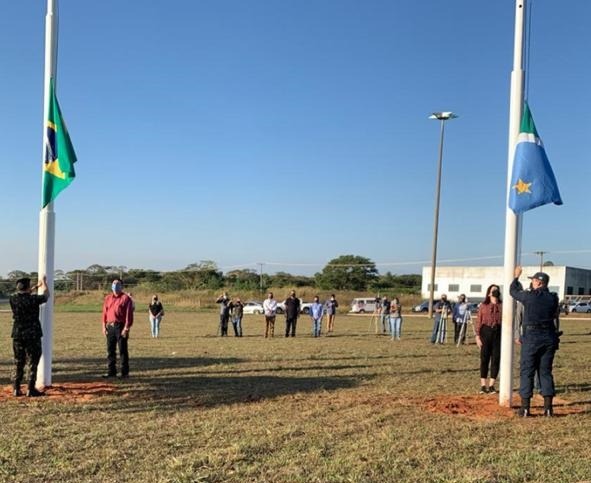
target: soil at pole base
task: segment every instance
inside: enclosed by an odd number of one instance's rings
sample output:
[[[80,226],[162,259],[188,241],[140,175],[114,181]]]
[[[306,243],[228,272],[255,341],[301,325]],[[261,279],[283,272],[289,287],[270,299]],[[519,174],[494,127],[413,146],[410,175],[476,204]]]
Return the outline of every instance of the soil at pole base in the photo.
[[[4,386],[0,391],[0,401],[11,399],[15,400],[42,401],[46,400],[51,401],[83,403],[91,401],[101,396],[108,395],[115,393],[117,388],[112,384],[101,382],[91,382],[85,383],[69,382],[55,384],[50,387],[43,389],[45,396],[36,398],[16,397],[12,394],[13,390],[12,386]],[[26,387],[21,385],[21,390],[25,393]]]
[[[513,399],[515,405],[511,408],[500,406],[498,400],[498,394],[492,395],[485,395],[462,396],[454,395],[443,395],[437,396],[424,400],[422,406],[428,411],[434,413],[451,415],[464,417],[475,420],[486,420],[516,417],[516,410],[518,406],[519,397],[517,395]],[[587,411],[584,405],[574,404],[556,397],[553,402],[554,404],[554,415],[559,417],[574,414],[582,413]],[[543,415],[543,398],[537,395],[532,398],[531,405],[531,413],[533,417]]]

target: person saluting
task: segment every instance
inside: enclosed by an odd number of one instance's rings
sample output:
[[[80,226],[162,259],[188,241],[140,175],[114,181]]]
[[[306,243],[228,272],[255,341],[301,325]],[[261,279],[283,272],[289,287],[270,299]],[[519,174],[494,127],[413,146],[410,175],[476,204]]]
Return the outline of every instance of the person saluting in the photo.
[[[544,416],[553,417],[553,398],[555,394],[555,389],[552,371],[553,362],[559,339],[559,333],[555,323],[558,319],[559,302],[557,294],[550,292],[548,288],[549,276],[543,272],[536,272],[531,278],[532,289],[526,292],[519,281],[522,272],[522,266],[516,266],[514,273],[514,279],[510,286],[510,293],[513,298],[523,304],[524,310],[522,325],[520,369],[520,388],[521,406],[518,412],[519,416],[526,417],[530,415],[530,401],[533,394],[534,376],[537,369],[540,378],[541,392],[544,399]]]

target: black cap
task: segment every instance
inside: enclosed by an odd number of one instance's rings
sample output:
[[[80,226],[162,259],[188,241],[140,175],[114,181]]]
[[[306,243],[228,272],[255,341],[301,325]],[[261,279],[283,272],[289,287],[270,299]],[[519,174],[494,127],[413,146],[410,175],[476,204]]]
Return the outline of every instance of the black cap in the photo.
[[[21,278],[16,281],[16,286],[17,290],[22,291],[26,290],[30,288],[31,279],[24,277],[26,278]]]
[[[535,279],[540,281],[547,285],[549,282],[549,277],[546,273],[542,272],[537,272],[531,277],[527,277],[530,279]]]

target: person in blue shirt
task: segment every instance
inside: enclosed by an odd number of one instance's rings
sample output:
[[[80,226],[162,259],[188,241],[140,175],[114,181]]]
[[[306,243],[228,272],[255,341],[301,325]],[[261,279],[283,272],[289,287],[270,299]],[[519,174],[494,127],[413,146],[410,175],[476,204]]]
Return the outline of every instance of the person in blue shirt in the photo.
[[[464,344],[466,339],[466,325],[470,319],[470,310],[464,294],[460,294],[458,301],[453,308],[452,316],[454,324],[454,344]]]
[[[315,295],[314,301],[310,308],[310,314],[312,321],[312,332],[314,337],[319,337],[321,333],[322,320],[324,308],[324,305],[319,302],[319,297]]]

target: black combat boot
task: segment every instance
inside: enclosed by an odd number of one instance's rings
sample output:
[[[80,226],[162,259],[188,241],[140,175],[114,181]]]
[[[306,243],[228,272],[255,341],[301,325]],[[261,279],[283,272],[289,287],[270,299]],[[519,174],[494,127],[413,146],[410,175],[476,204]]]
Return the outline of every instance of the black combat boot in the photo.
[[[26,397],[36,397],[45,396],[45,393],[37,390],[37,389],[33,387],[34,388],[29,388],[26,393]]]
[[[547,417],[551,417],[554,415],[553,412],[553,396],[544,396],[544,416]]]
[[[20,384],[19,386],[15,386],[13,389],[13,396],[15,397],[19,397],[23,395],[23,394],[20,388]]]
[[[523,417],[529,417],[530,415],[530,398],[522,398],[521,402],[521,406],[519,410],[518,411],[518,416]]]

